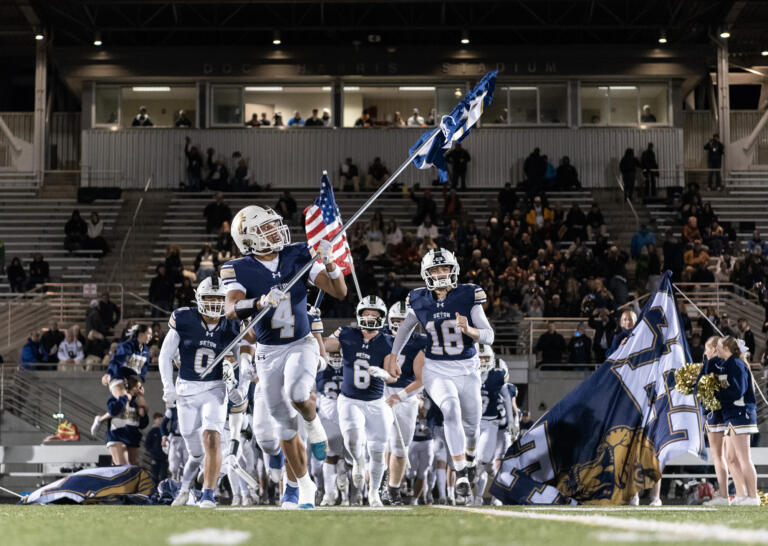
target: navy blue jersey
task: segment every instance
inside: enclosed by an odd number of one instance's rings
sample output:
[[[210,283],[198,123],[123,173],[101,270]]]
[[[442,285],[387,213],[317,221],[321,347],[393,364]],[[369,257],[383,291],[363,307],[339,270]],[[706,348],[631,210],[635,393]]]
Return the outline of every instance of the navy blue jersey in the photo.
[[[177,331],[180,339],[179,350],[180,357],[179,378],[188,381],[216,381],[222,379],[222,366],[218,366],[204,379],[200,376],[215,359],[239,334],[240,322],[221,318],[213,330],[209,330],[197,308],[183,307],[174,311],[169,320],[169,327]]]
[[[436,403],[426,394],[424,401],[424,405],[428,407],[427,416],[427,421],[430,428],[439,427],[443,427],[443,416],[442,412]]]
[[[332,399],[337,399],[340,392],[341,392],[343,379],[343,368],[336,369],[329,365],[324,370],[317,373],[316,376],[316,391],[322,395]]]
[[[427,343],[427,336],[419,333],[413,333],[411,337],[402,350],[398,358],[398,364],[401,370],[401,374],[395,383],[389,384],[390,387],[397,388],[404,388],[416,380],[413,366],[414,360],[420,351],[425,351]]]
[[[722,389],[715,391],[715,396],[721,403],[723,416],[726,421],[734,414],[743,413],[745,410],[751,414],[756,414],[756,401],[752,377],[748,365],[741,359],[732,355],[723,364],[725,375],[725,382],[720,374],[720,382],[724,385]]]
[[[245,297],[257,299],[266,294],[274,287],[283,290],[288,281],[307,263],[313,260],[309,246],[305,243],[295,243],[284,247],[278,254],[278,267],[274,273],[256,257],[249,255],[228,262],[221,267],[220,273],[224,287],[228,290],[236,289],[245,292]],[[275,308],[269,310],[265,317],[254,328],[258,343],[268,345],[283,345],[306,337],[310,332],[310,323],[307,311],[307,289],[306,285],[309,275],[308,271],[302,278],[303,282],[298,282],[286,293],[288,297]]]
[[[119,344],[108,365],[107,372],[112,379],[124,379],[131,375],[138,375],[144,382],[150,359],[148,345],[140,345],[136,339],[131,338]]]
[[[502,390],[504,388],[506,372],[500,369],[493,369],[488,371],[481,388],[481,392],[483,409],[482,418],[487,420],[496,419],[500,419],[506,416],[506,412],[504,406]]]
[[[427,333],[428,339],[425,356],[432,360],[462,360],[472,358],[476,353],[473,339],[463,334],[456,326],[456,313],[466,317],[470,326],[474,326],[471,316],[471,311],[475,304],[482,305],[486,300],[486,295],[481,287],[471,284],[461,284],[449,291],[444,300],[438,301],[431,291],[426,288],[421,288],[411,291],[407,301]]]
[[[382,368],[385,357],[391,353],[393,342],[392,336],[381,331],[369,341],[364,341],[362,332],[359,328],[347,327],[340,327],[335,334],[340,343],[342,359],[343,378],[341,391],[343,395],[353,399],[368,401],[382,398],[384,381],[371,376],[368,372],[368,368],[374,366]]]
[[[424,441],[431,440],[433,437],[432,427],[431,429],[427,416],[422,417],[421,412],[417,417],[415,428],[414,430],[413,441]]]

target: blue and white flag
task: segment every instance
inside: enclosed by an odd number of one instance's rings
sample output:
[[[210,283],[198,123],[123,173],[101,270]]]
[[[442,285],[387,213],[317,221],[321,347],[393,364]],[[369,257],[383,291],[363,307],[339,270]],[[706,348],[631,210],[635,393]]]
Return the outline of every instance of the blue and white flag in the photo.
[[[687,452],[700,455],[703,449],[702,414],[694,395],[685,396],[675,390],[674,371],[691,359],[684,332],[678,313],[669,272],[667,271],[658,290],[647,303],[630,336],[593,374],[546,413],[508,450],[490,492],[505,504],[626,504],[635,493],[651,486],[660,479],[664,466],[670,459]]]
[[[450,149],[453,144],[461,142],[469,133],[471,129],[481,116],[485,108],[491,104],[494,93],[497,71],[490,71],[480,81],[454,108],[449,115],[443,116],[437,128],[424,134],[420,138],[409,150],[409,156],[414,156],[412,161],[419,169],[427,169],[434,166],[438,169],[441,181],[447,181],[447,167],[444,156],[446,150]]]

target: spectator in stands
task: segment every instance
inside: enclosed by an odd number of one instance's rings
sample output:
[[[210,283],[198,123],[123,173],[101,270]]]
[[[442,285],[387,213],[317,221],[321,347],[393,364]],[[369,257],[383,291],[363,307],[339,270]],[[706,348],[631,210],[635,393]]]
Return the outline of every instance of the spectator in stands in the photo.
[[[231,235],[230,226],[230,222],[224,222],[220,227],[216,242],[217,259],[219,263],[224,263],[234,257],[234,242]]]
[[[193,281],[196,278],[194,273],[185,269],[181,259],[181,248],[177,245],[169,245],[166,250],[165,265],[166,275],[175,283],[180,283],[182,279],[186,277]]]
[[[690,216],[687,221],[686,225],[683,226],[682,233],[683,241],[687,244],[692,244],[694,241],[703,239],[701,233],[698,227],[698,221],[696,216]]]
[[[268,118],[266,112],[262,112],[261,117],[259,121],[260,126],[265,127],[263,126],[268,126],[272,125]]]
[[[344,191],[351,187],[356,192],[360,192],[359,179],[359,171],[357,166],[353,162],[351,157],[348,157],[340,167],[339,172],[339,183],[338,187],[339,191]]]
[[[655,123],[658,121],[653,113],[652,113],[650,105],[645,104],[642,108],[641,117],[641,123]]]
[[[499,117],[494,120],[494,123],[499,124],[508,124],[509,116],[509,112],[508,108],[504,108],[499,116]]]
[[[709,141],[705,144],[704,148],[707,152],[707,168],[710,169],[708,176],[708,186],[710,190],[718,190],[722,189],[722,179],[721,175],[722,163],[722,158],[724,154],[724,145],[719,139],[719,134],[715,133]]]
[[[325,127],[333,127],[333,121],[331,117],[330,112],[328,109],[323,109],[323,113],[321,118],[322,124]]]
[[[295,111],[294,116],[290,119],[289,120],[287,124],[289,127],[296,126],[296,127],[304,125],[304,121],[301,116],[299,111]],[[277,125],[277,123],[274,124]]]
[[[318,109],[312,109],[312,115],[305,121],[304,126],[309,127],[322,127],[324,124],[323,120],[318,116]]]
[[[110,300],[110,295],[108,291],[105,291],[101,293],[98,310],[101,320],[105,327],[110,331],[119,323],[121,316],[121,311],[119,306]]]
[[[624,199],[629,201],[633,200],[637,169],[641,167],[640,162],[635,155],[633,148],[627,148],[619,164],[619,169],[621,173],[622,181],[624,188]]]
[[[656,183],[659,173],[659,166],[655,155],[653,143],[648,143],[647,149],[643,151],[640,160],[640,166],[643,172],[645,182],[644,193],[645,197],[656,197]]]
[[[381,257],[386,253],[386,249],[384,245],[384,230],[383,219],[380,211],[376,211],[370,221],[364,234],[365,244],[369,249],[368,259],[377,259]]]
[[[609,348],[606,354],[607,357],[614,353],[620,346],[625,344],[629,338],[634,327],[637,321],[637,316],[635,312],[631,310],[626,310],[622,312],[620,319],[619,328],[615,335],[614,335]]]
[[[399,111],[395,111],[393,117],[391,125],[394,127],[405,127],[405,122],[402,117],[401,113]]]
[[[245,126],[249,128],[258,127],[262,126],[261,125],[260,121],[259,121],[257,113],[253,112],[252,115],[251,119],[245,122]]]
[[[561,297],[558,293],[554,293],[551,297],[545,307],[544,312],[544,317],[564,317],[569,315],[568,311],[562,303],[561,301]],[[514,284],[514,279],[510,277],[507,279],[508,285],[510,281]]]
[[[756,346],[755,338],[750,326],[746,318],[740,317],[737,322],[738,333],[738,337],[744,340],[744,342],[747,347],[751,361],[757,361],[757,356],[755,352]]]
[[[191,128],[192,124],[184,110],[179,110],[177,119],[174,124],[176,128]]]
[[[27,342],[22,349],[20,360],[20,364],[21,368],[29,370],[48,369],[48,367],[37,365],[48,362],[48,356],[41,342],[41,333],[38,329],[31,332]]]
[[[35,286],[47,283],[50,279],[49,268],[49,264],[45,261],[40,253],[33,254],[33,260],[29,266],[29,277],[27,283],[27,291],[35,287]]]
[[[186,189],[189,191],[200,191],[201,187],[202,173],[203,159],[198,148],[194,146],[191,146],[191,141],[189,137],[185,137],[185,154],[187,161],[187,184]]]
[[[416,235],[417,239],[423,240],[426,236],[433,240],[437,239],[438,235],[437,227],[433,224],[430,216],[426,216],[424,220],[417,230]]]
[[[104,223],[100,218],[98,212],[94,211],[90,214],[90,219],[87,223],[87,232],[85,242],[85,248],[92,250],[100,250],[103,254],[107,254],[109,251],[109,246],[103,235]]]
[[[581,185],[578,178],[578,174],[576,169],[570,162],[570,158],[567,156],[563,156],[557,169],[556,174],[556,189],[568,191],[581,189]]]
[[[298,210],[296,201],[292,196],[289,190],[286,189],[278,200],[275,206],[275,209],[279,215],[283,217],[284,221],[289,224],[293,224],[296,220],[295,216]]]
[[[566,348],[566,343],[562,335],[556,331],[556,326],[554,321],[547,322],[547,332],[543,333],[538,339],[534,349],[536,353],[539,364],[558,363],[562,363],[563,354]]]
[[[434,108],[432,108],[429,115],[426,119],[425,124],[428,126],[434,126],[439,122],[437,114],[437,110]]]
[[[641,224],[639,229],[633,236],[630,243],[630,255],[633,260],[637,260],[649,244],[650,245],[656,245],[656,239],[654,233],[647,228],[645,224]]]
[[[730,336],[736,338],[737,335],[732,326],[731,320],[726,312],[722,312],[720,319],[719,326],[724,336]]]
[[[422,196],[418,198],[415,196],[415,192],[418,188],[418,184],[411,189],[409,193],[411,200],[415,202],[417,208],[416,213],[412,220],[412,224],[415,226],[421,224],[426,216],[433,218],[437,217],[437,209],[436,204],[432,198],[430,189],[426,187],[423,191]]]
[[[595,330],[593,349],[596,362],[602,362],[606,359],[606,355],[610,350],[616,330],[616,323],[615,319],[607,309],[595,309],[588,321],[589,326]]]
[[[691,275],[690,281],[696,283],[715,283],[715,276],[705,263],[700,262],[695,266],[695,270]]]
[[[206,220],[206,229],[207,233],[212,233],[218,231],[224,222],[231,222],[233,214],[230,208],[224,201],[224,196],[222,192],[217,192],[214,197],[214,201],[208,204],[205,208],[203,214]]]
[[[180,286],[176,289],[175,294],[176,307],[180,307],[195,306],[195,291],[189,278],[185,277],[182,281]]]
[[[390,174],[389,170],[382,162],[380,157],[376,157],[373,162],[369,167],[366,179],[366,189],[375,189],[382,185],[389,178]]]
[[[541,156],[538,146],[526,159],[523,166],[525,181],[529,194],[536,193],[541,190],[546,172],[546,159]]]
[[[536,196],[533,201],[533,206],[528,211],[526,215],[526,223],[535,229],[543,226],[545,221],[553,222],[555,218],[554,212],[543,204],[541,196]]]
[[[57,355],[59,349],[59,345],[66,337],[64,332],[59,329],[57,319],[51,319],[48,330],[44,331],[41,337],[41,341],[43,348],[48,356],[47,361],[54,363],[58,361]]]
[[[199,283],[206,278],[214,275],[218,268],[219,263],[215,251],[210,243],[205,243],[195,258],[194,266],[196,274],[196,282]]]
[[[604,237],[608,235],[602,212],[597,203],[593,203],[589,211],[586,216],[586,227],[588,240],[593,241],[600,235],[604,236]]]
[[[768,255],[768,243],[762,239],[758,230],[754,230],[751,237],[747,243],[747,248],[750,253],[755,252],[756,247],[759,253],[764,256]]]
[[[623,250],[619,250],[616,245],[612,245],[605,257],[605,271],[608,282],[608,288],[613,296],[615,305],[621,306],[629,300],[628,294],[626,264],[629,258],[628,254]]]
[[[280,112],[275,112],[273,116],[272,123],[273,127],[281,127],[283,126],[283,122],[282,113]]]
[[[517,196],[511,182],[506,182],[503,189],[499,191],[498,197],[499,207],[499,214],[502,219],[513,212],[517,205]]]
[[[579,323],[576,328],[572,337],[568,344],[569,362],[578,364],[591,363],[592,361],[592,342],[588,335],[587,336],[583,330],[583,324]]]
[[[664,267],[672,271],[674,281],[679,281],[684,267],[683,257],[684,249],[684,245],[677,240],[671,229],[667,229],[665,233],[665,240],[663,244],[663,259]],[[709,337],[702,336],[704,339]]]
[[[361,115],[355,123],[355,127],[372,127],[372,121],[368,110],[363,110]]]
[[[709,254],[702,248],[701,239],[696,239],[693,244],[693,247],[684,253],[684,262],[685,266],[684,277],[690,278],[691,276],[697,268],[699,264],[703,264],[705,268],[708,266],[710,258]]]
[[[692,358],[692,362],[697,363],[703,361],[704,351],[704,347],[701,342],[701,337],[699,333],[694,333],[691,338],[689,344],[689,348]]]
[[[233,191],[257,191],[261,189],[258,184],[254,183],[253,188],[249,187],[249,174],[248,163],[243,157],[237,160],[237,166],[234,171],[234,175],[232,181],[232,187]]]
[[[85,357],[82,342],[76,338],[74,326],[66,330],[66,338],[59,344],[58,355],[58,366],[57,368],[59,372],[71,371],[79,369]]]
[[[148,297],[149,301],[155,306],[166,311],[170,311],[174,300],[174,280],[168,275],[164,264],[159,264],[156,268],[156,275],[151,282]],[[151,313],[151,317],[161,317],[165,315],[153,306]]]
[[[409,271],[413,271],[418,268],[420,257],[418,251],[418,245],[414,240],[413,235],[409,232],[403,233],[403,240],[398,244],[394,246],[390,256],[394,265],[399,270],[403,269]]]
[[[393,271],[390,271],[387,276],[383,289],[383,297],[388,307],[400,301],[404,301],[408,294],[408,289],[403,286],[400,276]]]
[[[421,127],[425,125],[424,118],[420,114],[418,108],[414,108],[412,115],[408,119],[406,124],[410,127]]]
[[[222,156],[217,157],[216,160],[213,159],[215,152],[213,148],[209,148],[207,151],[208,157],[207,156],[208,176],[205,185],[207,189],[218,191],[225,191],[229,189],[229,173]]]
[[[466,191],[466,176],[468,164],[472,159],[468,151],[462,147],[461,143],[455,142],[453,147],[445,156],[446,161],[451,167],[451,187],[462,191]]]
[[[72,213],[70,218],[65,225],[65,240],[64,245],[65,249],[71,252],[75,250],[80,250],[83,246],[88,230],[88,226],[87,225],[80,215],[79,210],[75,209]]]
[[[85,325],[86,335],[86,341],[84,345],[84,350],[87,358],[93,356],[100,361],[109,345],[109,342],[105,339],[110,333],[110,329],[103,323],[99,308],[99,300],[93,299],[90,303],[89,308],[86,313]]]
[[[585,240],[587,236],[586,225],[586,216],[581,209],[578,203],[573,203],[573,204],[567,215],[565,222],[567,229],[564,239],[571,241],[577,239]]]
[[[154,125],[150,118],[148,114],[146,106],[140,106],[139,112],[133,120],[131,125],[134,127],[150,127]]]
[[[444,191],[444,206],[442,216],[444,224],[450,223],[452,219],[461,220],[463,216],[463,205],[454,188],[452,188],[449,193],[445,191],[447,187]]]
[[[388,254],[391,255],[392,249],[399,244],[400,244],[403,238],[403,234],[394,218],[390,218],[386,225],[384,242],[387,249]]]

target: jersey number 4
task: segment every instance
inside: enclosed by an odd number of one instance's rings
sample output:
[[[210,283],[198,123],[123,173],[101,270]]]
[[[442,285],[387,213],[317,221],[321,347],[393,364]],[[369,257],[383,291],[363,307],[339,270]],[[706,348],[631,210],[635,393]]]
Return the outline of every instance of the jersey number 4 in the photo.
[[[427,322],[426,329],[432,341],[432,346],[430,352],[434,355],[444,355],[455,356],[461,354],[464,350],[463,338],[461,332],[456,326],[456,320],[443,320],[440,324],[440,332],[438,333],[434,320]]]
[[[291,295],[290,292],[286,292],[286,298],[281,301],[275,309],[271,319],[271,325],[272,329],[280,329],[280,338],[290,338],[294,336],[294,330],[295,318],[292,311]]]

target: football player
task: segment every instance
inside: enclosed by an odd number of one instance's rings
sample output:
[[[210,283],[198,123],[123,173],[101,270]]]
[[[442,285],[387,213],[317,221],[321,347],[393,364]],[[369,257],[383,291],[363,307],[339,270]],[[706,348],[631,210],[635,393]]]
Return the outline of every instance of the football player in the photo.
[[[409,458],[414,479],[412,504],[426,503],[427,492],[425,487],[428,473],[433,464],[434,454],[432,429],[429,425],[427,417],[431,403],[426,396],[416,396],[419,404],[416,424],[412,441],[409,450]]]
[[[323,240],[318,246],[317,255],[322,263],[314,263],[301,282],[284,292],[285,284],[303,267],[316,259],[307,243],[290,244],[290,232],[280,216],[272,209],[249,205],[237,213],[232,224],[232,237],[244,257],[227,262],[220,270],[227,292],[225,310],[228,318],[247,319],[266,307],[270,309],[265,318],[253,327],[257,343],[255,361],[260,384],[271,414],[277,423],[282,450],[287,460],[287,491],[298,491],[298,502],[287,503],[286,507],[314,508],[316,488],[309,474],[305,446],[299,434],[299,415],[303,417],[313,454],[317,459],[324,460],[327,450],[326,434],[317,415],[315,402],[311,395],[319,359],[319,347],[310,333],[310,323],[307,311],[307,292],[305,282],[309,281],[332,297],[343,300],[347,290],[342,271],[335,265],[331,243]]]
[[[376,296],[367,296],[357,305],[356,314],[359,328],[341,327],[333,335],[325,340],[325,347],[328,352],[341,352],[343,372],[342,388],[337,403],[340,426],[345,445],[353,458],[352,481],[359,492],[362,488],[365,478],[365,457],[366,445],[370,461],[369,505],[373,507],[382,506],[379,490],[385,470],[385,451],[387,443],[387,430],[393,418],[391,410],[383,400],[384,381],[394,382],[394,378],[382,368],[384,359],[391,351],[393,338],[383,331],[387,312],[384,302]]]
[[[417,323],[421,323],[427,333],[428,339],[422,375],[424,387],[443,412],[445,438],[457,476],[455,488],[457,503],[466,504],[471,498],[470,484],[474,471],[476,442],[482,408],[479,363],[474,343],[493,344],[494,334],[482,306],[486,301],[486,295],[481,287],[471,284],[458,284],[459,266],[451,251],[440,248],[431,250],[422,258],[421,273],[427,287],[411,291],[408,301],[411,308],[397,331],[392,353],[387,358],[384,369],[398,378],[402,373],[397,360]]]
[[[220,366],[204,379],[201,375],[223,349],[237,337],[240,325],[223,317],[223,310],[225,293],[218,277],[209,277],[202,281],[196,291],[197,307],[183,307],[175,310],[169,320],[169,329],[160,351],[159,364],[163,388],[163,400],[168,404],[176,404],[178,409],[179,429],[185,443],[189,456],[182,475],[181,488],[173,506],[182,506],[187,504],[191,484],[205,455],[203,492],[199,506],[206,508],[215,507],[214,491],[221,467],[221,437],[227,415],[227,391],[224,380],[224,369]],[[172,358],[178,349],[180,357],[179,374],[174,386]]]
[[[406,459],[414,433],[419,405],[419,401],[416,393],[422,386],[420,369],[423,365],[424,353],[427,338],[424,334],[413,333],[398,358],[401,374],[397,381],[384,387],[387,403],[393,408],[394,418],[389,434],[388,488],[386,502],[396,505],[402,505],[400,487],[405,473]],[[403,300],[391,306],[387,315],[387,319],[390,332],[394,337],[409,308]],[[418,379],[414,368],[418,368]]]
[[[482,344],[478,348],[481,376],[483,382],[481,391],[483,408],[479,433],[477,455],[479,462],[479,472],[475,500],[475,504],[481,505],[488,481],[488,476],[492,475],[501,422],[513,413],[509,391],[505,386],[508,375],[506,368],[495,367],[495,353],[490,345]]]

